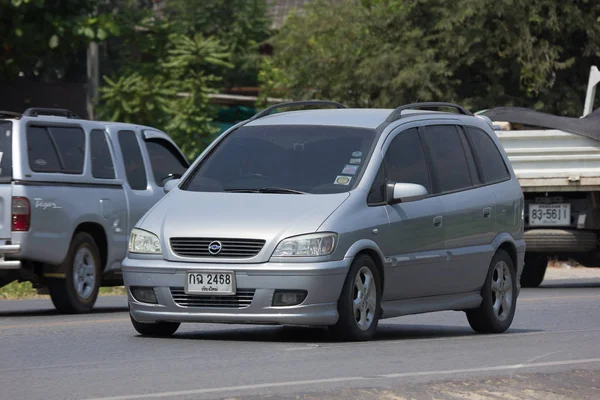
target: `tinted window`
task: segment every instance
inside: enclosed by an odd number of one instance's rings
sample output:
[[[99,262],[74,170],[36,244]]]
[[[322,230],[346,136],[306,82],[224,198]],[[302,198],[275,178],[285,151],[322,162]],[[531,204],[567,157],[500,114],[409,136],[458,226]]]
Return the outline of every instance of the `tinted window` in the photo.
[[[104,179],[114,179],[115,177],[114,164],[109,149],[108,143],[104,131],[100,130],[93,130],[90,135],[91,151],[91,164],[93,177]]]
[[[125,169],[127,181],[133,190],[146,190],[147,186],[147,180],[144,163],[139,145],[134,131],[119,131],[118,137]]]
[[[79,174],[83,173],[83,169],[85,156],[85,136],[84,132],[81,128],[69,127],[47,127],[49,132],[56,145],[62,166],[62,173],[68,173]]]
[[[0,121],[0,179],[5,178],[12,178],[12,121]]]
[[[26,135],[27,135],[27,147],[29,164],[32,171],[37,172],[61,172],[61,167],[57,153],[56,147],[53,142],[47,129],[42,127],[28,127]]]
[[[421,141],[417,129],[413,128],[400,133],[392,141],[385,155],[384,161],[386,170],[386,174],[388,182],[399,183],[412,183],[422,185],[431,192],[431,187],[427,165]]]
[[[424,137],[430,152],[432,168],[435,182],[435,192],[439,193],[463,189],[471,186],[470,170],[469,169],[463,145],[457,129],[453,126],[449,125],[440,125],[438,126],[427,126],[424,132]]]
[[[502,157],[493,140],[484,132],[475,128],[467,128],[467,133],[473,146],[482,171],[485,182],[493,182],[505,179],[509,177],[509,173]]]
[[[367,199],[368,204],[374,204],[381,203],[385,201],[385,186],[386,182],[385,177],[385,171],[384,164],[382,163],[375,178]]]
[[[375,131],[371,129],[325,126],[244,126],[228,135],[183,184],[181,188],[196,191],[258,191],[265,188],[283,188],[312,193],[333,193],[346,192],[354,186],[367,161],[366,158],[373,143]]]
[[[153,173],[157,186],[163,186],[164,184],[163,180],[170,175],[178,175],[180,178],[186,170],[187,166],[181,158],[172,144],[164,140],[154,139],[145,141],[148,152]]]

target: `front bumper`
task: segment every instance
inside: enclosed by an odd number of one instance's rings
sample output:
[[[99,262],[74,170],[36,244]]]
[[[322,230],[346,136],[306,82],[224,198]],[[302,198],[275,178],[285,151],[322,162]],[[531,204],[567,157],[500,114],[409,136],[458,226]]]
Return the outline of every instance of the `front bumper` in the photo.
[[[184,263],[172,262],[159,259],[136,259],[126,258],[122,264],[123,278],[127,291],[131,315],[137,322],[155,322],[160,321],[183,322],[193,322],[273,324],[326,326],[336,324],[338,317],[337,304],[352,258],[338,261],[313,263],[216,264]],[[183,291],[185,279],[185,271],[218,270],[231,271],[235,273],[238,290],[255,290],[250,304],[239,308],[226,308],[210,306],[197,306],[189,307],[178,304],[173,296],[173,291]],[[309,293],[301,304],[293,306],[271,306],[275,290],[305,290]],[[136,300],[128,289],[132,286],[153,287],[158,304],[143,303]],[[197,300],[206,296],[190,296]]]

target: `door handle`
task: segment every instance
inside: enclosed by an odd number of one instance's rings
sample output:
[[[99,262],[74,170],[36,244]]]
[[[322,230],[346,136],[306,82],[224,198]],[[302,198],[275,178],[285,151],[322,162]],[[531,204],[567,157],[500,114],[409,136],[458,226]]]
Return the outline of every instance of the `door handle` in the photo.
[[[433,224],[434,228],[438,228],[442,226],[443,218],[442,216],[438,216],[433,219]]]
[[[483,209],[483,218],[485,219],[489,219],[491,216],[491,207],[487,207]]]

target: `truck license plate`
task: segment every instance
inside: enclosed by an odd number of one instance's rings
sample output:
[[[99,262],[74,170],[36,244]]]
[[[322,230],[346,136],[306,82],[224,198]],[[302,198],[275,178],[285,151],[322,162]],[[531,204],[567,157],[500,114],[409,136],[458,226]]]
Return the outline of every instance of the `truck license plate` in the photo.
[[[571,224],[570,204],[530,204],[529,209],[529,226],[567,226]]]
[[[232,295],[236,293],[236,287],[235,274],[232,272],[206,272],[186,271],[185,291],[187,294],[208,295]]]

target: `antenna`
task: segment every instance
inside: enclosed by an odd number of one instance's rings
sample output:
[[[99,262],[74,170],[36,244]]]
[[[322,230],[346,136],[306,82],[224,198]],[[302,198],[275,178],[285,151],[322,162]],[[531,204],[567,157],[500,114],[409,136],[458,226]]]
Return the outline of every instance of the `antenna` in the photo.
[[[418,93],[418,96],[415,102],[413,103],[418,103],[420,96],[421,93],[424,88],[424,86],[428,83],[431,73],[431,69],[430,71],[427,76],[427,77]]]

